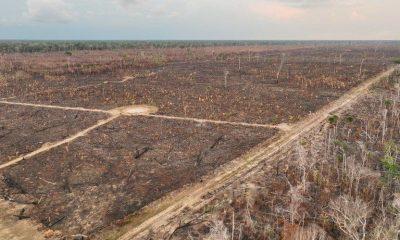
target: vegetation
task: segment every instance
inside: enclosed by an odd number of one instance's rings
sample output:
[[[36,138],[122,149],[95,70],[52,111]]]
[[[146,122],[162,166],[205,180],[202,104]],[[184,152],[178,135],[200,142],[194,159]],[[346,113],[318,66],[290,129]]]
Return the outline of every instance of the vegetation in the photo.
[[[400,64],[400,57],[398,58],[396,58],[392,60],[394,62],[392,63]]]
[[[398,162],[397,163],[397,158],[399,155],[399,147],[392,141],[385,143],[384,154],[384,156],[381,161],[385,170],[385,176],[388,181],[392,181],[396,179],[400,179],[400,166]]]
[[[230,40],[215,41],[203,40],[192,41],[186,40],[142,41],[125,40],[113,41],[102,41],[86,40],[82,41],[46,40],[27,41],[5,40],[0,40],[0,53],[46,52],[60,51],[91,50],[103,50],[126,49],[134,48],[138,49],[145,48],[190,48],[224,46],[237,46],[260,45],[304,45],[304,44],[317,46],[333,44],[345,46],[363,43],[374,44],[378,44],[383,41],[293,41],[251,40],[240,41]],[[396,45],[397,41],[385,41],[385,44],[389,44]]]
[[[276,41],[0,41],[0,52],[7,53],[20,52],[18,53],[27,52],[45,52],[62,51],[67,52],[81,50],[104,50],[125,49],[158,48],[182,48],[197,47],[220,46],[224,46],[228,45],[232,46],[253,45],[261,45],[259,44],[271,45],[282,44],[282,42]],[[292,42],[288,42],[288,44],[292,44]]]
[[[343,113],[343,118],[336,115],[330,116],[324,128],[319,128],[302,139],[289,153],[284,152],[276,169],[272,169],[266,165],[263,169],[249,174],[249,178],[236,183],[228,190],[222,193],[211,203],[214,207],[207,206],[212,212],[199,212],[196,226],[190,226],[172,236],[171,239],[185,239],[189,235],[191,239],[204,239],[192,236],[221,236],[221,239],[251,239],[318,240],[340,239],[351,240],[389,240],[398,239],[400,226],[400,165],[399,126],[400,100],[399,95],[393,95],[392,91],[400,80],[400,74],[395,74],[389,79],[385,80],[379,88],[367,98],[363,99],[352,108]],[[198,229],[210,229],[202,232]],[[221,226],[222,221],[225,227]]]
[[[340,118],[336,115],[331,115],[333,116],[328,117],[328,122],[332,125],[336,125],[339,119]]]

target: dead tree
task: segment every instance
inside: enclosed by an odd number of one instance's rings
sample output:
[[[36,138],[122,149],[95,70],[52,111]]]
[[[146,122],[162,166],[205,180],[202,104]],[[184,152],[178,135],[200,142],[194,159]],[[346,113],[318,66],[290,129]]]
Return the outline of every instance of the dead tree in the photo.
[[[215,148],[223,139],[223,135],[220,135],[215,139],[214,140],[210,146],[203,150],[197,155],[195,160],[196,164],[196,166],[200,166],[203,161],[203,159],[207,156],[209,152]]]
[[[335,223],[339,228],[349,239],[356,240],[364,240],[366,237],[366,229],[368,218],[371,212],[370,206],[359,199],[354,199],[348,195],[344,195],[335,200],[330,202],[329,206],[330,210],[330,215]]]
[[[336,54],[333,59],[333,73],[335,76],[336,72]]]
[[[72,193],[72,188],[68,177],[66,177],[64,178],[64,182],[63,186],[64,190],[68,193]]]
[[[230,238],[228,230],[225,226],[223,222],[219,220],[213,220],[213,225],[210,230],[210,232],[206,238],[204,239],[209,240],[216,240],[214,239],[223,240],[229,240]]]
[[[224,77],[224,87],[227,88],[229,74],[230,74],[228,70],[225,70]]]
[[[286,55],[285,53],[282,53],[280,66],[279,67],[277,72],[276,81],[277,85],[279,82],[279,77],[285,61]]]
[[[241,68],[242,70],[241,62],[241,58],[239,55],[238,60],[238,67],[239,77],[241,81],[242,79],[242,72]]]
[[[359,80],[361,80],[362,75],[363,71],[363,67],[365,60],[365,58],[363,58],[360,65],[359,76]]]
[[[29,219],[30,217],[31,216],[26,216],[25,213],[26,209],[25,208],[21,209],[21,210],[18,215],[15,215],[13,216],[18,218],[18,220],[20,220]]]
[[[151,148],[147,146],[144,147],[140,149],[136,149],[134,156],[135,159],[139,159],[142,156],[147,152],[151,150]]]

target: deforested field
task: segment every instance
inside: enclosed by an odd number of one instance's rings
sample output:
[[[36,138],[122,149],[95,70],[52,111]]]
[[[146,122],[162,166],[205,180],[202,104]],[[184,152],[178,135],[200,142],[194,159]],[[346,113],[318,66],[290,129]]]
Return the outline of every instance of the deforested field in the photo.
[[[296,235],[315,234],[326,237],[313,239],[336,239],[350,236],[350,239],[366,239],[390,222],[391,226],[399,226],[398,214],[400,207],[389,207],[389,202],[400,201],[397,194],[400,169],[398,163],[399,77],[395,62],[400,55],[400,42],[326,42],[214,44],[195,43],[179,46],[169,42],[114,49],[74,48],[32,49],[25,46],[10,50],[1,45],[0,66],[0,212],[0,239],[140,239],[296,239]],[[234,169],[250,159],[252,154],[279,144],[285,134],[298,137],[296,144],[285,145],[271,158],[260,155],[257,166],[246,174],[239,173],[243,168]],[[198,205],[177,210],[172,205],[185,199],[191,191],[199,196],[211,196],[203,206]],[[170,215],[185,220],[161,234],[160,226],[153,226],[167,209]],[[319,117],[326,119],[310,132],[301,135],[301,122]],[[361,225],[344,226],[342,217],[346,207],[351,208]],[[233,181],[210,192],[202,191],[202,187],[229,179]],[[374,84],[372,90],[358,87],[366,83]],[[140,231],[142,224],[149,224],[144,234]],[[333,106],[339,113],[329,113],[329,106]],[[139,229],[136,234],[130,234],[131,229]],[[377,219],[387,221],[371,223]]]

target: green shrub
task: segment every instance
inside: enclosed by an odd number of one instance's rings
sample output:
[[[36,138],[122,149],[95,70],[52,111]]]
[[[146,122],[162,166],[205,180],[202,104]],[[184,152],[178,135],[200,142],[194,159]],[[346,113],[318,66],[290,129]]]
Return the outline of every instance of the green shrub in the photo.
[[[400,179],[400,165],[398,164],[395,156],[397,156],[399,152],[399,148],[394,142],[390,141],[391,142],[386,143],[384,149],[384,156],[381,160],[381,162],[384,168],[386,173],[385,175],[387,180]]]
[[[396,58],[391,61],[396,64],[400,64],[400,57],[398,58]]]
[[[337,115],[333,115],[329,117],[328,118],[328,122],[332,125],[336,125],[338,121],[339,117]]]
[[[393,101],[389,99],[386,99],[384,102],[384,103],[387,108],[390,107],[393,103]]]
[[[354,121],[355,117],[351,115],[347,115],[346,117],[346,121],[349,123],[355,122]]]

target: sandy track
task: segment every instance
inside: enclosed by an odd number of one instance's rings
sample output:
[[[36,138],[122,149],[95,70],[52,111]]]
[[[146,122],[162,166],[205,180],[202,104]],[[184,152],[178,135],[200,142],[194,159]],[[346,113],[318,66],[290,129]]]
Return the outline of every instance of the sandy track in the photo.
[[[52,105],[39,104],[4,101],[0,101],[1,104],[32,107],[41,108],[45,108],[72,111],[78,111],[102,113],[111,115],[108,119],[101,120],[94,125],[79,132],[63,140],[51,143],[47,143],[34,151],[9,161],[6,163],[0,165],[0,170],[16,164],[22,161],[32,158],[32,157],[57,147],[74,141],[79,138],[84,136],[95,129],[112,121],[120,116],[138,116],[159,118],[173,120],[189,121],[201,123],[226,124],[236,126],[271,128],[285,130],[291,129],[287,125],[283,124],[279,125],[272,125],[256,124],[240,122],[233,122],[213,120],[202,119],[181,117],[160,115],[152,114],[159,110],[155,107],[143,105],[137,105],[122,107],[110,110],[92,109],[77,107],[68,107]]]
[[[42,104],[27,103],[21,102],[8,101],[0,100],[0,104],[12,105],[21,106],[41,108],[45,108],[62,110],[71,111],[75,111],[92,112],[109,114],[113,115],[118,114],[128,116],[138,116],[158,118],[165,119],[174,120],[195,122],[200,123],[206,123],[228,125],[237,126],[254,127],[269,128],[282,130],[286,131],[291,128],[285,124],[272,125],[268,124],[261,124],[241,122],[234,122],[218,120],[203,119],[186,117],[171,116],[165,115],[151,114],[155,111],[145,112],[143,113],[131,111],[132,112],[123,110],[136,107],[134,106],[128,106],[110,110],[94,109],[78,107],[72,107],[52,105]],[[137,105],[138,108],[144,105]]]
[[[131,227],[119,240],[128,240],[145,238],[150,229],[153,233],[157,233],[157,239],[163,239],[180,224],[184,223],[186,217],[205,206],[208,202],[212,200],[213,193],[222,189],[231,183],[236,179],[243,177],[260,164],[269,160],[281,150],[289,147],[301,136],[307,133],[325,121],[332,113],[337,112],[352,104],[360,97],[364,95],[371,86],[392,73],[395,69],[393,68],[376,77],[368,80],[362,83],[345,94],[337,100],[329,104],[303,121],[297,124],[289,131],[282,135],[274,142],[265,147],[253,150],[240,159],[238,159],[220,169],[214,176],[205,182],[196,184],[185,189],[180,192],[174,193],[165,198],[150,205],[134,216],[131,220],[133,226],[125,226],[125,229]]]
[[[144,115],[144,116],[157,118],[184,121],[187,121],[199,123],[205,123],[218,124],[227,125],[238,126],[253,127],[270,128],[283,130],[287,130],[287,126],[283,124],[279,125],[260,124],[241,122],[235,122],[216,120],[202,119],[186,117],[181,117],[162,115],[152,114]]]
[[[68,107],[52,105],[40,104],[27,103],[17,102],[7,101],[1,100],[0,103],[1,104],[11,105],[24,106],[42,108],[57,109],[61,110],[78,111],[90,112],[105,113],[109,114],[109,111],[98,109],[92,109],[77,107]]]

